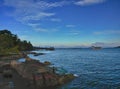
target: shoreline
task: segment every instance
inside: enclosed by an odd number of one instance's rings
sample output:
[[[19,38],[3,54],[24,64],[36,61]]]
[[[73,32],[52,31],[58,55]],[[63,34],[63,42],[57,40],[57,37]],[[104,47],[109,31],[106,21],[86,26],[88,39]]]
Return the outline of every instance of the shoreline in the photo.
[[[72,74],[68,74],[60,75],[55,72],[55,69],[48,66],[48,65],[52,64],[48,61],[47,61],[43,63],[31,58],[27,56],[27,53],[25,53],[21,55],[16,57],[15,56],[10,58],[9,61],[9,63],[12,68],[12,69],[16,70],[17,74],[21,76],[21,78],[25,79],[25,81],[28,81],[28,85],[30,85],[32,87],[34,86],[37,87],[36,89],[39,88],[43,88],[47,89],[47,87],[51,87],[51,88],[53,87],[60,86],[68,82],[69,82],[75,78],[75,77],[77,77]],[[25,58],[25,62],[21,63],[19,63],[16,61],[20,58]],[[3,64],[7,62],[5,62],[1,64],[5,65]],[[14,71],[13,74],[15,73]],[[33,89],[34,89],[36,88],[32,88]],[[8,56],[7,58],[9,58]],[[13,60],[10,60],[11,59]]]

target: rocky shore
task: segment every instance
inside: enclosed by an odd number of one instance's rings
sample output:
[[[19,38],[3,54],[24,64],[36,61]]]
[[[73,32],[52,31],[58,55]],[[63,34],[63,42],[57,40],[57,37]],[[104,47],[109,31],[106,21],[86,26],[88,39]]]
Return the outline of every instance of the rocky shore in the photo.
[[[28,51],[24,52],[22,52],[14,54],[11,54],[3,56],[0,55],[0,62],[1,60],[5,61],[8,60],[6,61],[17,60],[21,58],[26,58],[27,56],[27,54],[33,54],[35,56],[44,55],[44,53],[39,53]]]
[[[0,64],[5,65],[9,65],[10,67],[9,69],[15,70],[16,71],[17,75],[21,76],[21,78],[25,81],[27,81],[27,84],[25,85],[29,85],[27,89],[48,89],[46,88],[50,89],[50,87],[54,89],[54,87],[56,87],[66,83],[70,81],[76,77],[72,74],[67,74],[61,75],[56,73],[56,71],[54,67],[49,67],[49,66],[51,63],[47,61],[43,63],[40,62],[34,59],[29,58],[29,57],[24,54],[23,54],[20,56],[18,57],[25,57],[25,62],[23,62],[21,63],[16,60],[13,60],[6,64],[6,62],[3,62]],[[4,70],[0,72],[3,74],[4,76]],[[11,74],[12,76],[13,74],[16,72],[14,72],[12,73]],[[8,71],[8,76],[10,73]],[[1,89],[1,85],[0,88]],[[22,89],[24,89],[23,87]],[[7,73],[6,74],[7,76]]]

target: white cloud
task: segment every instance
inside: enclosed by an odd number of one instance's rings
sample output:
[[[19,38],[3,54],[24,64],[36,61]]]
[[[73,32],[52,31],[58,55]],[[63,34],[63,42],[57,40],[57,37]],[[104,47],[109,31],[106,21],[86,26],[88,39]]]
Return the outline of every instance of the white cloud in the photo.
[[[75,25],[70,24],[65,26],[70,28],[72,27],[75,27]]]
[[[17,16],[22,18],[23,17],[31,15],[29,16],[33,15],[31,16],[37,15],[39,15],[42,16],[40,15],[44,16],[42,15],[49,16],[45,14],[47,13],[44,13],[44,11],[52,8],[59,7],[60,7],[66,4],[66,2],[65,1],[57,2],[53,2],[49,3],[44,1],[38,0],[36,0],[36,2],[33,0],[4,0],[4,5],[7,6],[15,8],[14,9],[14,13],[12,13],[13,15],[17,17]]]
[[[4,0],[4,6],[12,7],[13,9],[9,15],[15,18],[15,19],[23,24],[30,26],[34,29],[37,29],[42,32],[48,32],[48,29],[46,30],[45,28],[39,27],[42,25],[41,20],[45,19],[46,18],[53,22],[59,22],[62,20],[58,18],[55,18],[56,13],[52,12],[48,12],[48,10],[53,8],[65,6],[63,5],[66,5],[72,4],[76,1],[68,1],[66,0],[65,2],[65,0],[57,2],[47,2],[44,0]],[[103,1],[105,0],[82,0],[75,3],[77,5],[81,5],[82,2],[84,6],[85,3],[86,4],[91,3],[89,4],[98,3]],[[72,28],[76,26],[71,24],[70,25],[66,25],[66,27]],[[49,30],[53,30],[50,32],[55,32],[55,30],[49,29]],[[73,32],[74,34],[78,34],[78,32]],[[34,24],[31,22],[35,22]],[[54,15],[54,19],[53,17]]]
[[[74,35],[79,35],[81,33],[73,32],[75,33],[71,33]]]
[[[35,28],[33,29],[39,32],[48,32],[48,30],[43,28]]]
[[[69,33],[71,35],[79,35],[80,33],[80,31],[78,30],[70,30]]]
[[[29,37],[25,35],[21,35],[19,36],[21,40],[29,39]]]
[[[67,4],[69,2],[64,1],[58,2],[49,2],[49,3],[44,1],[38,0],[4,0],[5,3],[3,4],[5,5],[14,7],[18,9],[22,8],[26,8],[24,9],[25,11],[27,7],[27,9],[31,10],[35,9],[33,10],[39,10],[37,9],[42,10],[44,10],[50,8],[56,7],[60,7]]]
[[[93,46],[102,46],[103,47],[105,43],[101,42],[97,42],[90,44]]]
[[[34,28],[37,27],[39,27],[41,25],[37,23],[36,24],[34,23],[26,23],[30,26]]]
[[[74,3],[77,5],[81,5],[82,6],[95,4],[102,3],[106,1],[107,0],[81,0],[77,2]]]
[[[116,34],[120,34],[120,30],[105,30],[103,31],[99,31],[93,33],[96,35],[105,35]]]
[[[32,27],[35,31],[41,32],[45,32],[49,33],[52,32],[56,32],[60,30],[56,29],[51,29],[41,28],[41,24],[35,23],[28,23],[28,25]]]
[[[57,18],[52,18],[51,21],[56,22],[61,22],[61,19]]]
[[[36,27],[35,26],[34,30],[40,32],[45,32],[49,33],[54,32],[58,32],[60,30],[56,29],[48,29],[42,28],[38,27],[40,28]]]
[[[25,16],[21,18],[19,18],[19,21],[24,22],[28,22],[34,20],[32,21],[37,21],[47,17],[51,17],[51,16],[55,15],[55,13],[51,13],[42,12],[32,15]]]
[[[69,3],[65,1],[55,2],[47,2],[43,0],[44,1],[38,0],[4,0],[4,5],[7,6],[14,8],[12,12],[8,14],[13,17],[18,21],[26,25],[33,27],[34,30],[36,26],[39,26],[37,25],[35,24],[41,24],[40,21],[45,18],[49,18],[55,15],[55,13],[46,11],[49,9],[51,9],[57,7],[61,7]],[[39,31],[46,32],[47,32],[46,29],[40,27],[39,25],[40,29],[39,27]],[[56,18],[50,20],[52,21],[56,21],[57,22],[61,20]],[[32,24],[32,21],[36,23],[34,24]]]

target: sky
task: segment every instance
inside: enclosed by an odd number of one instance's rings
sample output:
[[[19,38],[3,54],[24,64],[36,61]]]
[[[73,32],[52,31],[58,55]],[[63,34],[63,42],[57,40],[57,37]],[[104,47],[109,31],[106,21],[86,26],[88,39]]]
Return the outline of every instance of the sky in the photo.
[[[12,33],[17,34],[20,39],[29,41],[35,46],[46,46],[65,47],[88,47],[93,45],[95,46],[110,47],[119,46],[120,44],[120,0],[0,0],[0,30],[7,29],[11,31]]]

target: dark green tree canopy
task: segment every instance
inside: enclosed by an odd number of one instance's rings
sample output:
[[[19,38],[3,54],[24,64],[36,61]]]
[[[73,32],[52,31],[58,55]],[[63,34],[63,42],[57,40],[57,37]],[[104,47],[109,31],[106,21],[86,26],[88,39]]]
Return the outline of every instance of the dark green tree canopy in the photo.
[[[0,30],[0,54],[4,54],[12,52],[16,52],[23,51],[32,50],[33,48],[32,44],[31,43],[26,41],[27,40],[22,41],[19,39],[17,35],[13,34],[8,30]]]
[[[12,34],[10,31],[6,30],[1,30],[0,32],[0,36],[2,34],[6,35],[5,34],[9,35],[13,35]]]

